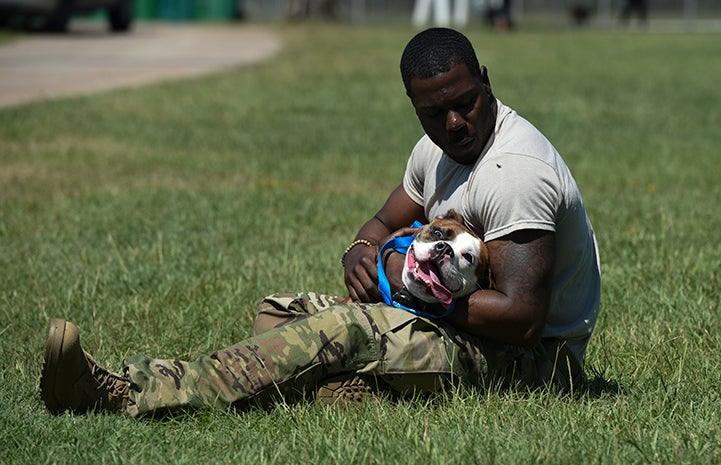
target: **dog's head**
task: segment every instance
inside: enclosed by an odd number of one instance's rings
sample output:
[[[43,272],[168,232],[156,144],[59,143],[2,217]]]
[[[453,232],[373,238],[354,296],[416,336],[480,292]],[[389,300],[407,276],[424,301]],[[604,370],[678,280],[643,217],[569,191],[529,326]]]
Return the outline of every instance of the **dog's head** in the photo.
[[[490,277],[488,251],[486,245],[464,224],[462,215],[451,209],[446,215],[437,217],[417,231],[407,253],[402,278],[405,288],[418,299],[428,303],[439,303],[447,309],[454,298],[467,295],[480,288],[490,287]]]

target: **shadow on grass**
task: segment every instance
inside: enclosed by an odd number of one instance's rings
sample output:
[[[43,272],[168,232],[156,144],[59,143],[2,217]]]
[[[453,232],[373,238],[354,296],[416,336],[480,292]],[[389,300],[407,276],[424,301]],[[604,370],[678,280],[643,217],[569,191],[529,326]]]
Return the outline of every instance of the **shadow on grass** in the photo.
[[[314,397],[315,389],[309,391],[304,390],[292,392],[282,396],[270,391],[266,395],[235,403],[228,407],[225,413],[236,414],[243,414],[249,412],[263,412],[268,413],[276,409],[287,410],[297,403],[316,404],[320,405]],[[574,389],[574,393],[550,391],[562,396],[568,396],[573,399],[590,399],[613,398],[622,394],[623,390],[619,383],[594,367],[589,367],[585,377],[578,389]],[[486,390],[480,387],[466,386],[460,391],[452,388],[438,392],[404,396],[387,387],[374,395],[392,402],[421,402],[428,405],[438,402],[445,402],[453,395],[464,395],[481,398],[487,395]],[[198,408],[187,407],[183,408],[160,409],[140,415],[137,419],[164,422],[174,422],[183,418],[190,419],[206,416],[218,410],[209,406]],[[499,396],[513,392],[522,396],[523,389],[517,390],[497,387],[491,389],[497,391]],[[355,403],[339,402],[335,407],[347,407]],[[526,393],[536,392],[531,390]]]
[[[588,398],[614,397],[622,394],[623,390],[621,386],[617,381],[606,376],[605,372],[599,370],[594,367],[589,368],[590,373],[586,374],[585,378],[577,392],[579,397]]]

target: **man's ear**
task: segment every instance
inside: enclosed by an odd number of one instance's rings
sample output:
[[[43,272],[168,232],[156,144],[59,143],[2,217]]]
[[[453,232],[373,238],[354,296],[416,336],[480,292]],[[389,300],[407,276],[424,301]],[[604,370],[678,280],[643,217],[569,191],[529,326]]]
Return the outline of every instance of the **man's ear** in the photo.
[[[486,92],[489,96],[492,95],[492,90],[491,85],[488,74],[488,71],[485,65],[481,65],[480,68],[481,81],[483,85]]]

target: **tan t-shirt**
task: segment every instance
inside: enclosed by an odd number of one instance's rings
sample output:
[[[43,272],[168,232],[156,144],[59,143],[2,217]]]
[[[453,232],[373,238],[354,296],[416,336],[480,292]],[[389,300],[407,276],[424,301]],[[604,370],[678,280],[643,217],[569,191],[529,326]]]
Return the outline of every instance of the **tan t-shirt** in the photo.
[[[413,200],[424,207],[427,218],[432,218],[452,208],[463,214],[468,226],[487,242],[519,230],[532,229],[555,232],[556,254],[550,306],[543,337],[558,337],[568,340],[570,348],[581,362],[596,321],[600,298],[600,264],[594,231],[587,216],[580,192],[566,164],[550,142],[532,125],[498,100],[498,114],[494,132],[475,165],[460,165],[449,158],[426,135],[420,139],[409,158],[403,182],[404,189]]]

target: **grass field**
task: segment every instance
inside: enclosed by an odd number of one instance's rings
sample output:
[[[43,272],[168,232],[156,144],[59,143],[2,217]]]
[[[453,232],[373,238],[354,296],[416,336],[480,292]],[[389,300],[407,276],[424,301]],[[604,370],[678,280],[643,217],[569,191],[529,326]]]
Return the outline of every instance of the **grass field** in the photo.
[[[293,289],[344,293],[338,258],[363,221],[373,214],[400,180],[408,152],[422,131],[402,90],[397,63],[410,28],[351,28],[317,25],[312,28],[277,28],[287,47],[273,62],[194,80],[0,110],[0,463],[219,463],[258,464],[345,463],[350,464],[721,463],[721,318],[720,314],[721,226],[721,96],[717,82],[721,69],[719,36],[604,33],[587,31],[470,33],[498,97],[537,125],[552,140],[575,173],[600,242],[604,280],[600,318],[587,355],[588,384],[571,397],[545,393],[480,394],[464,390],[423,400],[371,402],[358,409],[330,409],[307,402],[242,413],[202,410],[158,421],[99,414],[53,417],[44,411],[37,392],[45,327],[49,317],[66,317],[79,325],[85,346],[104,364],[117,370],[124,356],[134,353],[189,358],[230,344],[249,334],[256,302],[266,294]]]

